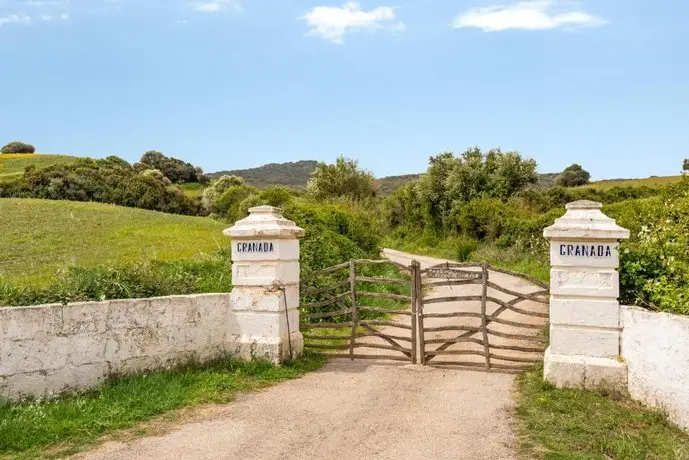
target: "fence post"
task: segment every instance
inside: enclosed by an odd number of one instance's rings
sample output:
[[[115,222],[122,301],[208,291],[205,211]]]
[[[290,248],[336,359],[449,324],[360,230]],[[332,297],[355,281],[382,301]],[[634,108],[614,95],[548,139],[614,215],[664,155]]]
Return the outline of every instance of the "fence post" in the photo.
[[[232,317],[236,324],[231,325],[231,331],[237,331],[231,342],[237,343],[232,353],[245,359],[262,358],[278,363],[303,354],[303,338],[299,330],[299,283],[300,279],[299,258],[300,251],[298,238],[304,235],[304,230],[283,217],[281,209],[268,206],[259,206],[249,209],[249,216],[224,231],[225,236],[231,237],[233,289],[230,296],[233,313]]]
[[[627,370],[620,357],[621,324],[620,324],[618,256],[619,240],[629,238],[629,231],[617,225],[615,221],[601,212],[601,203],[584,200],[568,203],[566,214],[544,230],[544,236],[550,240],[551,277],[550,298],[550,345],[545,354],[544,378],[558,387],[594,387],[603,385],[626,388]]]

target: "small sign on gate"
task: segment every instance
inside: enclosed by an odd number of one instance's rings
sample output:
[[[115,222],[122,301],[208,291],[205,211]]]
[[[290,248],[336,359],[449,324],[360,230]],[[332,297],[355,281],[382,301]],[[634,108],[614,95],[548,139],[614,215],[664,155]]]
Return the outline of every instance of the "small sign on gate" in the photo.
[[[459,270],[448,268],[434,268],[426,270],[426,276],[429,278],[441,279],[456,280],[476,280],[482,278],[482,272]]]

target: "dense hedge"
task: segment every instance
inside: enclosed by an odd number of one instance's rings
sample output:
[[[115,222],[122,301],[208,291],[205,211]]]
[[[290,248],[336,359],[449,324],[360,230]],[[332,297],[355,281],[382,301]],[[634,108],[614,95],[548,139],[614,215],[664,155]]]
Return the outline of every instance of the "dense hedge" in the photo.
[[[13,182],[0,183],[0,197],[25,198],[39,198],[57,200],[92,201],[166,212],[178,214],[195,215],[200,213],[200,203],[185,196],[182,190],[170,184],[165,176],[141,171],[120,158],[112,156],[102,160],[79,159],[72,163],[64,165],[55,165],[40,169],[29,167],[21,177]]]

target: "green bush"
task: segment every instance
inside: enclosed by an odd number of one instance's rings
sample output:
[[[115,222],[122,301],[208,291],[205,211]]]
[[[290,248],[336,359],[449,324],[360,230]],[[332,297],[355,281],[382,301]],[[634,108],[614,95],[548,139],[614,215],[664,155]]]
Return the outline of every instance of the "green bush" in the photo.
[[[35,153],[35,148],[33,145],[29,144],[19,141],[14,141],[5,145],[0,149],[0,153],[5,154],[31,154]]]
[[[689,177],[685,177],[680,183],[671,187],[660,197],[642,200],[634,200],[608,207],[604,211],[612,217],[616,217],[620,225],[630,229],[631,238],[622,244],[620,250],[620,298],[622,302],[662,311],[684,314],[689,314],[689,227]]]
[[[103,160],[79,159],[70,164],[54,165],[40,169],[28,167],[22,177],[0,188],[0,197],[23,198],[39,198],[57,200],[90,201],[121,205],[178,214],[199,215],[200,207],[198,202],[184,195],[183,191],[175,186],[171,186],[169,180],[158,172],[141,172],[125,161],[116,157],[109,157]]]
[[[203,175],[203,171],[198,167],[178,159],[166,156],[160,152],[156,151],[149,151],[144,153],[140,160],[140,165],[135,165],[137,168],[158,170],[171,181],[175,183],[207,182],[207,178]]]

